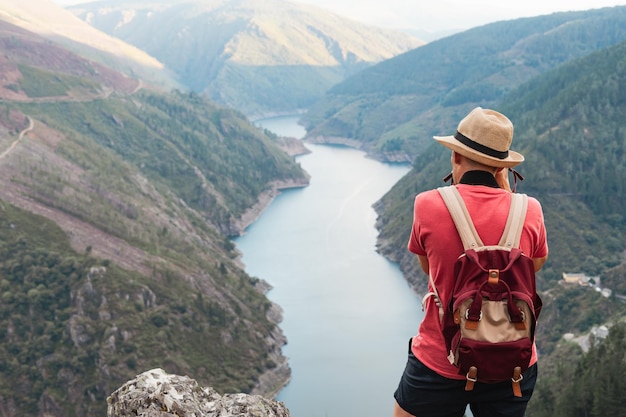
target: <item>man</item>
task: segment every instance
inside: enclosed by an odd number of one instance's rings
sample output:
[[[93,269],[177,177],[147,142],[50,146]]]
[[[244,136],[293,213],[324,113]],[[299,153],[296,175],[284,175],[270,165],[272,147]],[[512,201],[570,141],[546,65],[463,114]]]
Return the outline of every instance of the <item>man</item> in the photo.
[[[439,309],[435,298],[430,296],[425,305],[425,314],[417,335],[411,339],[407,364],[395,395],[394,417],[462,417],[469,403],[474,417],[515,416],[522,417],[533,391],[537,370],[537,353],[534,345],[530,366],[521,380],[522,397],[515,397],[511,389],[511,382],[488,384],[477,383],[473,391],[465,391],[465,377],[458,374],[458,369],[449,362],[439,320]],[[509,149],[513,138],[513,125],[507,117],[496,111],[477,107],[460,122],[455,135],[433,138],[451,150],[452,181],[460,192],[479,235],[485,245],[496,245],[502,235],[508,214],[511,198],[507,169],[517,165],[525,159],[522,155]],[[464,249],[454,223],[444,202],[437,190],[429,190],[416,196],[414,204],[414,219],[407,249],[416,254],[425,273],[430,274],[441,299],[447,300],[452,291],[454,282],[453,270],[455,262]],[[524,223],[520,245],[524,253],[533,260],[536,272],[542,267],[547,258],[548,252],[546,233],[541,206],[536,199],[529,197],[527,214]]]

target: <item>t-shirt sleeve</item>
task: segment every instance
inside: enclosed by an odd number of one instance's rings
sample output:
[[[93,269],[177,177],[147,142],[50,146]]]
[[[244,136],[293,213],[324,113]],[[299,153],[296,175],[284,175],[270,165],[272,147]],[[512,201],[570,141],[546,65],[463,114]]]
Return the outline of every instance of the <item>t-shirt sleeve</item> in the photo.
[[[426,256],[426,251],[421,240],[420,235],[420,225],[418,221],[417,222],[419,209],[421,199],[419,194],[414,200],[413,217],[413,221],[411,229],[411,233],[409,239],[408,246],[408,250],[413,253],[417,255]]]
[[[532,254],[531,253],[531,258],[542,258],[548,255],[548,250],[547,233],[542,208],[538,200],[531,198],[529,200],[529,215],[532,216],[530,220],[530,224],[533,230],[533,233],[536,237]]]

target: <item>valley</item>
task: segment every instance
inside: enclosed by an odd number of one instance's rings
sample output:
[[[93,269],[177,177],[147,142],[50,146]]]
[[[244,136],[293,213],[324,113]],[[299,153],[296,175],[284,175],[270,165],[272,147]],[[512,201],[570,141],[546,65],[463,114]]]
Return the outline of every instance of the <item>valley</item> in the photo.
[[[488,24],[427,43],[405,34],[361,25],[315,8],[292,4],[273,14],[277,2],[225,1],[219,10],[191,0],[177,10],[148,1],[96,2],[63,9],[48,0],[7,1],[0,5],[0,338],[0,417],[104,416],[107,394],[143,370],[158,367],[193,378],[222,392],[253,392],[274,397],[299,370],[291,374],[289,353],[300,341],[286,337],[291,321],[280,313],[299,292],[274,300],[285,288],[273,287],[269,272],[250,272],[236,242],[288,195],[306,195],[330,168],[311,176],[304,163],[311,148],[365,152],[370,163],[407,167],[370,202],[367,254],[398,268],[397,273],[409,299],[424,292],[427,280],[405,246],[414,195],[439,185],[449,166],[449,154],[432,145],[432,136],[452,131],[460,115],[477,105],[498,108],[514,120],[516,147],[526,155],[520,191],[537,197],[543,203],[551,255],[537,281],[545,304],[537,334],[543,369],[528,416],[614,416],[623,406],[621,378],[626,366],[614,352],[623,352],[626,306],[618,295],[626,294],[626,219],[623,209],[625,172],[626,40],[626,6],[554,14]],[[358,218],[342,219],[340,214],[370,183],[357,182],[340,194],[349,197],[323,225],[310,225],[303,210],[292,216],[340,241],[365,225],[334,236],[335,228]],[[256,124],[261,116],[298,113],[305,140],[279,135]],[[566,270],[599,277],[611,295],[559,283]],[[323,287],[348,298],[360,289],[336,279]],[[582,378],[615,390],[581,390],[574,382]],[[323,196],[307,206],[320,215],[331,198]],[[288,265],[296,260],[285,251],[280,258],[261,260]],[[341,302],[341,319],[352,319],[351,304]],[[261,249],[273,249],[288,238],[260,242]],[[348,252],[340,265],[356,262]],[[323,364],[335,360],[331,348]],[[347,243],[328,254],[337,255]]]

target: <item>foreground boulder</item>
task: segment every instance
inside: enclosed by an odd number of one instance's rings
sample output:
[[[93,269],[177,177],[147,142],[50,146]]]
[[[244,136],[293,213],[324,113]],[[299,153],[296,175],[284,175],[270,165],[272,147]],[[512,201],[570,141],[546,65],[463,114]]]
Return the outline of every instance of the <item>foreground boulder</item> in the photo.
[[[167,374],[164,370],[157,368],[140,374],[133,380],[126,383],[107,398],[108,410],[107,417],[167,417],[171,416],[182,417],[290,417],[289,412],[282,402],[267,399],[259,395],[233,394],[219,395],[212,387],[200,387],[196,381],[186,376]]]

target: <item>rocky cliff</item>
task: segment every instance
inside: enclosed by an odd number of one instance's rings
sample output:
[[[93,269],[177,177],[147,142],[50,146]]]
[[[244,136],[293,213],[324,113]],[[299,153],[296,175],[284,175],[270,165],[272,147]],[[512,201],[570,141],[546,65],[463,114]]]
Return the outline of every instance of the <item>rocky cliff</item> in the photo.
[[[158,368],[143,373],[125,384],[107,398],[108,410],[107,417],[167,417],[171,416],[184,417],[289,417],[290,413],[283,403],[268,399],[259,395],[233,394],[220,395],[212,387],[200,387],[196,381],[186,376],[168,374],[163,370]]]

